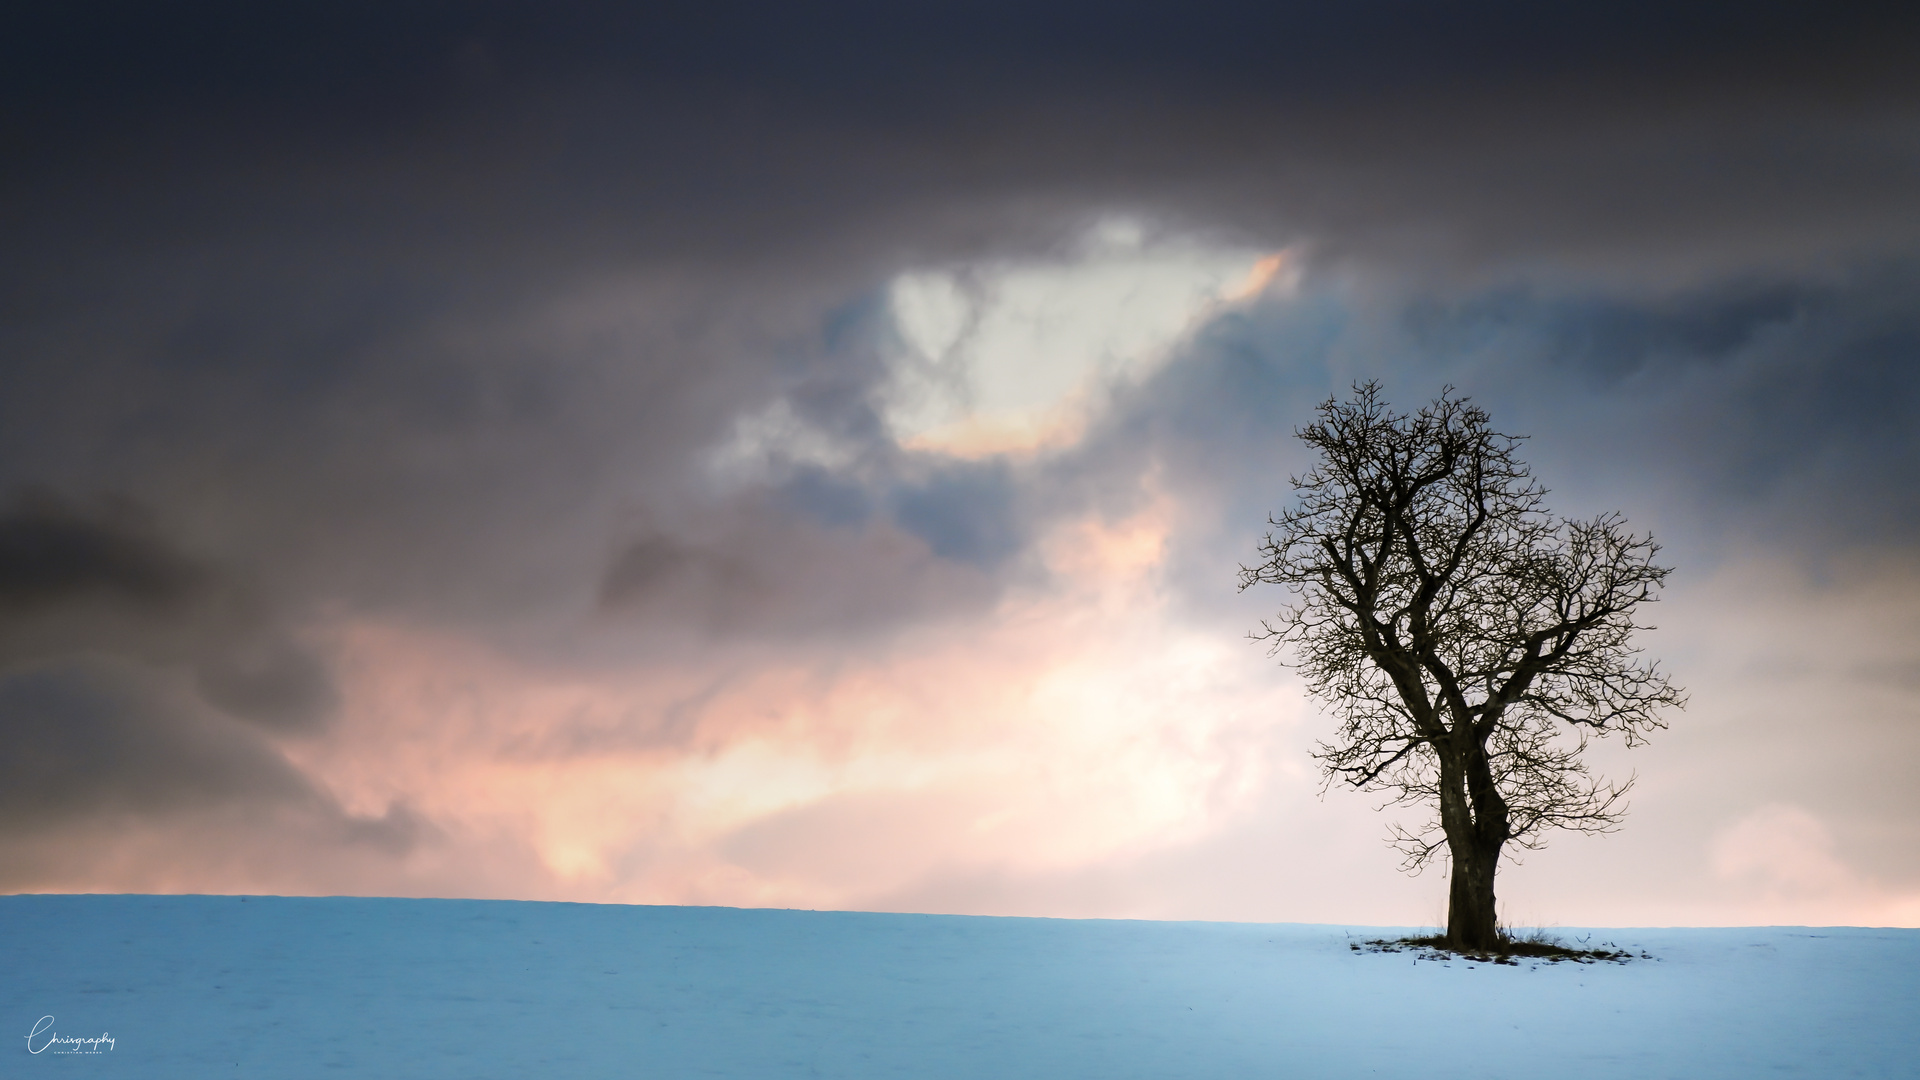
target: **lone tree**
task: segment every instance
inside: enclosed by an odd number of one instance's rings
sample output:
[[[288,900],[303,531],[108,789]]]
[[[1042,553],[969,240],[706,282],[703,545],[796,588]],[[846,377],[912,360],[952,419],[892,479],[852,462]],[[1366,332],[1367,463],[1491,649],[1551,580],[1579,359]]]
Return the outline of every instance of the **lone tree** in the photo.
[[[1340,720],[1338,735],[1315,752],[1327,782],[1394,794],[1388,804],[1425,804],[1438,812],[1420,832],[1394,828],[1394,840],[1415,872],[1443,849],[1452,863],[1446,943],[1463,951],[1499,948],[1493,879],[1504,847],[1538,848],[1547,829],[1610,832],[1622,817],[1628,787],[1592,777],[1580,758],[1589,738],[1620,732],[1631,747],[1661,723],[1660,707],[1683,705],[1683,694],[1629,644],[1638,605],[1650,602],[1670,571],[1655,564],[1653,539],[1628,532],[1618,513],[1581,521],[1553,518],[1542,506],[1545,491],[1516,456],[1519,439],[1490,431],[1488,415],[1449,389],[1415,415],[1394,414],[1369,382],[1355,386],[1352,400],[1323,402],[1317,422],[1295,433],[1320,455],[1311,471],[1292,480],[1298,503],[1270,520],[1257,566],[1241,568],[1241,589],[1264,582],[1294,589],[1295,601],[1253,634],[1300,671],[1308,687]]]

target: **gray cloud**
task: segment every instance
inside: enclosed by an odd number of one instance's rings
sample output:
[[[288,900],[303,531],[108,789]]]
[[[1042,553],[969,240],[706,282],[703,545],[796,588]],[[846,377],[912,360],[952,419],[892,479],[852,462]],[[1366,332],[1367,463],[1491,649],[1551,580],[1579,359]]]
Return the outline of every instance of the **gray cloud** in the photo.
[[[94,857],[163,876],[166,861],[205,862],[207,853],[231,846],[271,847],[275,836],[302,835],[304,853],[252,856],[265,881],[290,869],[270,867],[292,856],[326,860],[353,853],[362,861],[391,863],[435,839],[438,830],[402,803],[377,816],[350,815],[292,766],[262,732],[205,709],[177,680],[123,661],[91,656],[16,666],[0,673],[0,848],[8,855],[0,886],[33,887],[85,870]],[[129,833],[140,839],[127,851]]]
[[[323,726],[333,705],[333,689],[326,669],[243,580],[183,553],[161,533],[152,516],[125,498],[104,498],[89,506],[42,491],[29,491],[0,513],[0,673],[12,666],[72,655],[106,653],[191,672],[204,698],[232,715],[278,732],[312,732]]]
[[[417,825],[329,811],[274,751],[274,739],[323,737],[335,702],[327,661],[301,634],[315,612],[384,618],[566,648],[593,634],[857,645],[902,624],[980,613],[1032,567],[1022,557],[1052,516],[1132,507],[1152,469],[1183,496],[1212,495],[1219,518],[1179,522],[1170,572],[1180,597],[1231,612],[1230,571],[1284,493],[1293,424],[1355,378],[1380,375],[1408,406],[1455,382],[1518,432],[1563,503],[1619,505],[1704,550],[1732,533],[1800,553],[1873,542],[1908,547],[1920,510],[1912,493],[1920,135],[1915,13],[1903,5],[1429,4],[691,5],[670,12],[620,5],[40,5],[0,21],[0,128],[11,147],[0,206],[0,490],[35,490],[0,510],[0,725],[18,785],[5,814],[182,813],[199,806],[318,805],[314,835],[365,835],[402,851]],[[879,287],[903,268],[1060,253],[1090,222],[1115,211],[1182,233],[1308,252],[1307,289],[1221,314],[1103,419],[1083,446],[1035,461],[945,462],[896,447],[877,410],[892,340]],[[769,453],[745,479],[708,467],[738,421],[779,404],[839,456]]]
[[[1920,505],[1903,481],[1920,462],[1920,451],[1906,419],[1920,402],[1913,361],[1920,356],[1920,329],[1909,302],[1917,283],[1911,263],[1860,266],[1841,278],[1818,273],[1783,281],[1733,282],[1646,299],[1598,292],[1574,299],[1540,297],[1493,317],[1462,311],[1449,323],[1456,348],[1436,347],[1433,334],[1416,335],[1419,346],[1458,365],[1460,383],[1478,390],[1518,424],[1533,430],[1543,453],[1565,461],[1582,481],[1603,472],[1684,506],[1692,526],[1722,537],[1757,531],[1800,551],[1907,542],[1920,519]]]
[[[894,517],[903,528],[924,540],[936,555],[956,561],[990,567],[1020,550],[1025,538],[1020,533],[1023,522],[1015,506],[1016,484],[1008,469],[997,463],[947,467],[937,470],[922,483],[899,491],[893,498]]]
[[[135,508],[123,502],[110,502],[91,518],[46,491],[23,492],[10,512],[0,515],[0,604],[16,615],[84,598],[115,602],[142,609],[175,608],[202,584],[199,570],[160,542]]]
[[[997,596],[1003,584],[975,563],[973,549],[949,552],[910,529],[882,521],[850,525],[819,524],[762,502],[743,502],[723,512],[707,514],[694,535],[651,532],[635,538],[617,556],[601,581],[601,612],[621,620],[639,619],[657,628],[752,640],[802,637],[821,643],[855,640],[907,623],[979,612]],[[964,521],[955,527],[965,530],[981,527]],[[972,532],[961,532],[960,541],[972,541]]]
[[[169,812],[233,800],[270,802],[303,799],[312,794],[298,774],[261,737],[195,712],[123,666],[99,661],[69,660],[16,669],[0,681],[0,722],[6,747],[0,814],[14,825],[43,824],[91,812]]]
[[[1181,358],[1134,394],[1081,453],[1090,460],[1111,460],[1146,442],[1190,483],[1268,500],[1285,499],[1288,463],[1298,459],[1290,432],[1316,403],[1359,379],[1383,378],[1397,403],[1411,408],[1451,383],[1489,407],[1503,429],[1531,436],[1527,457],[1572,506],[1631,503],[1702,544],[1755,540],[1801,554],[1869,545],[1907,547],[1920,518],[1920,504],[1905,479],[1920,468],[1920,449],[1908,419],[1920,405],[1920,329],[1911,312],[1916,280],[1910,263],[1865,264],[1841,276],[1824,271],[1651,291],[1593,285],[1557,290],[1503,284],[1465,295],[1353,285],[1331,278],[1208,325]]]
[[[0,511],[0,844],[17,856],[8,879],[32,884],[28,866],[55,866],[58,850],[38,856],[27,850],[58,834],[102,828],[114,820],[170,821],[245,808],[286,813],[344,844],[373,844],[395,852],[410,846],[422,822],[353,819],[311,785],[275,748],[273,735],[312,736],[325,728],[336,698],[329,671],[245,586],[210,563],[186,555],[164,535],[154,516],[123,497],[80,502],[30,490]]]
[[[1210,227],[1316,237],[1332,252],[1442,253],[1466,261],[1540,257],[1648,271],[1912,243],[1914,18],[1897,5],[1626,4],[1545,11],[1508,3],[1208,4],[1173,9],[1071,2],[1046,5],[811,6],[804,18],[771,5],[736,4],[669,13],[597,4],[291,8],[268,17],[237,4],[163,12],[111,5],[95,13],[16,15],[5,91],[30,167],[14,173],[11,227],[27,253],[148,250],[275,238],[251,256],[270,279],[378,246],[359,287],[428,304],[498,288],[506,264],[527,281],[581,267],[658,259],[709,266],[777,254],[811,260],[1045,243],[1090,205],[1135,205]],[[38,307],[86,299],[67,281],[14,277]]]

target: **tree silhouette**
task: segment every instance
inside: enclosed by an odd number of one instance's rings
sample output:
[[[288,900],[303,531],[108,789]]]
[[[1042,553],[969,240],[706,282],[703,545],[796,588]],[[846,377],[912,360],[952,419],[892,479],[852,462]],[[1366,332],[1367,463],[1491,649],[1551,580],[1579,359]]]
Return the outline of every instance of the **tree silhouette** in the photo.
[[[1505,845],[1538,848],[1547,829],[1610,832],[1621,818],[1628,788],[1592,776],[1580,757],[1590,737],[1621,733],[1630,747],[1660,727],[1659,709],[1683,704],[1683,694],[1630,645],[1636,608],[1651,601],[1670,571],[1654,564],[1655,542],[1628,531],[1618,513],[1581,521],[1553,518],[1543,507],[1544,490],[1515,455],[1520,439],[1490,431],[1488,414],[1450,389],[1413,415],[1394,414],[1369,382],[1354,386],[1352,400],[1323,402],[1317,422],[1295,433],[1320,455],[1312,470],[1292,480],[1297,505],[1271,518],[1256,567],[1241,567],[1241,589],[1265,582],[1294,589],[1295,600],[1253,634],[1301,673],[1311,693],[1339,719],[1338,735],[1315,752],[1327,782],[1393,793],[1390,803],[1428,805],[1435,815],[1418,833],[1395,827],[1394,841],[1415,871],[1444,849],[1451,863],[1447,940],[1456,949],[1486,950],[1500,946],[1493,881]]]

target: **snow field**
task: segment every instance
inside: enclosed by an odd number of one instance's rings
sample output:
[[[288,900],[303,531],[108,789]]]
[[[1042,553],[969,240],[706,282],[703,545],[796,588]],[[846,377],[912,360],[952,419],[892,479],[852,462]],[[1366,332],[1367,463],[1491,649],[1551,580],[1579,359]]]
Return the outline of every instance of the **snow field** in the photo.
[[[1920,1077],[1920,930],[1766,928],[1599,930],[1591,936],[1658,957],[1625,964],[1495,966],[1350,951],[1349,942],[1395,931],[1286,924],[1168,923],[443,900],[115,896],[0,896],[0,1013],[10,1077],[274,1077],[619,1078],[762,1077],[1064,1078],[1189,1077],[1651,1078]],[[60,1036],[113,1036],[99,1054],[29,1053],[28,1032],[46,1015]]]

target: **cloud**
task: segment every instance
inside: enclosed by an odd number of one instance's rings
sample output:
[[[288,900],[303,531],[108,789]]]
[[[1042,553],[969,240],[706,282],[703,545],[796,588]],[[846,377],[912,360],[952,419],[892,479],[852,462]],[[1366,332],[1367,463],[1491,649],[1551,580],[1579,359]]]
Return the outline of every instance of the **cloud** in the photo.
[[[1723,281],[1697,288],[1515,285],[1443,292],[1311,272],[1298,292],[1223,313],[1182,344],[1179,360],[1119,403],[1074,455],[1102,461],[1128,454],[1143,438],[1182,481],[1266,502],[1245,510],[1253,524],[1288,493],[1284,479],[1299,452],[1289,431],[1319,401],[1360,379],[1381,378],[1395,404],[1411,408],[1451,384],[1490,409],[1499,428],[1529,437],[1525,455],[1555,494],[1549,504],[1572,515],[1617,508],[1659,531],[1692,561],[1717,559],[1752,543],[1794,550],[1802,556],[1904,544],[1920,520],[1920,508],[1901,479],[1920,465],[1920,448],[1903,418],[1920,404],[1911,358],[1920,354],[1920,337],[1911,314],[1912,266],[1900,262],[1860,266],[1837,278],[1824,272]]]
[[[686,629],[728,637],[790,639],[860,639],[902,624],[975,613],[992,604],[1004,583],[985,571],[1013,549],[990,517],[953,516],[914,522],[909,501],[898,526],[889,521],[824,522],[780,505],[809,496],[804,485],[714,511],[686,535],[652,530],[632,539],[615,557],[601,584],[598,607],[607,617],[660,630]]]
[[[144,609],[164,609],[174,606],[200,585],[196,568],[157,541],[132,506],[111,503],[91,518],[46,492],[30,490],[18,499],[11,512],[0,517],[0,604],[19,612],[45,608],[81,597],[95,597]]]
[[[0,717],[8,748],[46,762],[10,802],[21,887],[260,887],[736,902],[1069,904],[1178,915],[1204,888],[1137,909],[1089,895],[1256,861],[1306,809],[1304,749],[1260,725],[1298,710],[1296,691],[1239,638],[1267,602],[1232,592],[1232,576],[1301,460],[1290,434],[1318,400],[1374,375],[1406,406],[1453,382],[1519,433],[1561,511],[1619,508],[1669,541],[1679,594],[1746,565],[1778,568],[1712,602],[1717,636],[1757,625],[1756,654],[1800,656],[1772,598],[1795,582],[1885,554],[1833,611],[1899,592],[1915,522],[1914,473],[1915,16],[1897,5],[1618,4],[1586,10],[1490,3],[1099,5],[601,5],[46,6],[0,15],[0,122],[13,148],[0,190],[0,491],[34,491],[0,507]],[[1321,918],[1271,875],[1259,904],[1205,910]],[[1698,839],[1722,820],[1683,799],[1649,831]],[[1844,695],[1861,739],[1904,722],[1880,697]],[[52,853],[117,813],[124,837],[88,857]],[[1330,841],[1286,847],[1289,866],[1358,866]],[[1672,753],[1689,769],[1721,752],[1675,730]],[[1773,725],[1761,759],[1804,758],[1805,747]],[[1895,634],[1874,671],[1909,672],[1912,647]],[[1702,840],[1664,864],[1701,877]],[[1814,650],[1836,695],[1849,659]]]
[[[968,457],[1050,448],[1073,442],[1113,385],[1136,381],[1167,361],[1169,346],[1236,292],[1257,296],[1279,271],[1280,255],[1263,262],[1247,251],[1185,238],[1149,237],[1140,223],[1116,217],[1092,226],[1079,248],[1048,263],[966,265],[956,271],[917,271],[899,275],[889,284],[889,304],[904,347],[894,354],[885,410],[894,438],[909,447]]]
[[[1844,891],[1854,874],[1834,856],[1832,837],[1824,825],[1802,808],[1784,805],[1771,805],[1752,812],[1724,832],[1716,843],[1713,861],[1715,872],[1725,877],[1756,876],[1776,888],[1823,893]]]
[[[0,672],[19,663],[102,652],[190,670],[205,701],[269,730],[309,733],[323,726],[334,701],[328,675],[323,665],[238,577],[184,554],[161,533],[151,514],[124,498],[103,499],[90,506],[31,489],[0,514],[0,609],[7,613],[0,635]]]
[[[144,681],[123,665],[73,660],[14,670],[0,682],[0,718],[8,751],[1,814],[16,824],[86,812],[168,811],[184,806],[232,800],[288,800],[311,794],[299,776],[262,739],[235,725],[223,725]]]
[[[898,493],[894,499],[894,515],[904,529],[924,539],[936,555],[966,563],[990,566],[1008,557],[1023,546],[1013,512],[1014,488],[1006,469],[992,465],[957,465],[938,470],[923,483]]]
[[[123,497],[80,502],[32,489],[0,511],[0,824],[0,846],[7,854],[6,884],[16,888],[92,882],[103,865],[122,875],[166,874],[167,860],[196,844],[252,843],[285,828],[306,834],[316,853],[331,848],[403,855],[432,830],[398,804],[368,817],[347,814],[281,754],[275,736],[314,737],[323,732],[338,700],[324,662],[236,576],[213,562],[189,556],[166,536],[154,515]],[[263,881],[275,859],[255,859]],[[129,829],[145,837],[130,844]]]
[[[1034,872],[1177,843],[1244,811],[1271,762],[1270,708],[1286,709],[1261,668],[1236,665],[1239,647],[1163,621],[1155,580],[1168,507],[1157,504],[1126,520],[1056,522],[1044,546],[1049,575],[1005,592],[990,608],[863,637],[855,650],[825,635],[771,643],[750,633],[728,633],[686,648],[622,654],[618,667],[577,656],[564,666],[479,646],[470,638],[400,626],[357,625],[344,633],[345,720],[337,737],[314,745],[300,760],[351,806],[381,807],[400,795],[453,837],[513,836],[537,853],[549,895],[659,901],[865,905],[963,865]]]
[[[803,18],[770,4],[725,4],[672,13],[595,4],[293,8],[268,17],[237,4],[167,14],[134,6],[14,15],[4,94],[17,102],[24,167],[13,174],[22,257],[78,240],[157,253],[181,242],[246,246],[263,271],[332,277],[285,244],[348,259],[371,243],[386,257],[360,287],[427,305],[487,284],[509,262],[530,281],[581,266],[654,261],[728,266],[768,256],[854,262],[876,255],[1030,252],[1070,240],[1089,214],[1116,207],[1283,243],[1304,236],[1349,257],[1439,258],[1442,272],[1517,259],[1675,275],[1752,260],[1794,260],[1911,244],[1912,16],[1892,4],[1754,9],[1699,3],[1531,11],[1508,3],[1208,4],[1176,10],[1068,2],[1045,5],[820,5]],[[57,280],[32,286],[44,307],[85,300]]]
[[[122,887],[260,889],[321,880],[307,875],[313,867],[346,860],[390,866],[436,836],[433,827],[400,802],[367,816],[349,814],[286,759],[263,732],[206,709],[179,681],[119,660],[75,658],[13,667],[0,676],[0,851],[6,855],[0,886],[31,889],[100,888],[103,873]],[[226,855],[248,850],[240,865],[222,865]]]
[[[1738,884],[1749,892],[1748,904],[1758,916],[1814,923],[1866,922],[1872,924],[1908,925],[1920,917],[1920,893],[1899,895],[1866,878],[1836,855],[1834,839],[1827,825],[1802,807],[1777,802],[1756,809],[1722,831],[1713,844],[1712,863],[1715,874]]]

